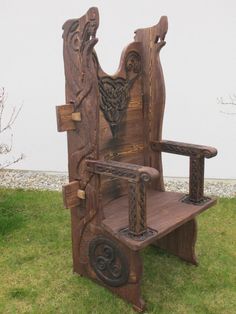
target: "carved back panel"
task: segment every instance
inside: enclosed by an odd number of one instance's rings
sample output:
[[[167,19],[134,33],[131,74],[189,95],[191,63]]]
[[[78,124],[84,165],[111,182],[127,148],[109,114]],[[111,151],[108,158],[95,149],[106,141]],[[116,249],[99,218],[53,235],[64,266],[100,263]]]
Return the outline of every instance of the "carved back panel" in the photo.
[[[100,97],[99,134],[99,159],[120,161],[155,167],[161,174],[159,182],[152,188],[164,190],[162,171],[161,155],[157,153],[153,153],[150,148],[150,140],[161,140],[161,135],[165,101],[165,89],[163,75],[159,57],[159,53],[161,49],[165,44],[164,38],[167,31],[167,18],[163,16],[158,24],[150,28],[137,30],[134,42],[127,46],[122,53],[119,69],[114,76],[110,76],[105,73],[98,64],[98,77]],[[126,183],[118,179],[103,178],[101,188],[104,202],[127,193],[127,188]]]
[[[161,140],[161,135],[165,98],[165,92],[163,76],[159,58],[160,49],[165,45],[164,38],[167,31],[167,18],[163,16],[158,24],[150,28],[136,30],[135,41],[126,47],[122,54],[119,68],[115,75],[110,76],[105,73],[100,66],[94,48],[98,40],[95,36],[99,23],[99,14],[97,8],[91,8],[85,15],[78,19],[70,20],[65,23],[63,27],[65,76],[66,76],[66,101],[72,109],[73,114],[78,113],[79,120],[72,123],[72,127],[68,129],[69,181],[78,180],[81,188],[85,191],[93,189],[98,202],[98,191],[102,191],[104,203],[121,195],[127,194],[127,188],[122,181],[116,179],[102,178],[101,183],[97,180],[87,171],[85,161],[87,159],[113,160],[155,167],[161,172],[160,181],[152,187],[163,191],[162,169],[161,158],[158,152],[153,153],[150,148],[150,140]]]
[[[142,69],[141,60],[142,60],[140,43],[133,42],[122,53],[119,70],[114,76],[109,76],[98,65],[98,77],[100,97],[99,132],[99,160],[112,160],[133,163],[143,165],[144,161],[143,149],[144,147],[144,138],[142,92]],[[101,188],[103,197],[103,201],[107,201],[116,197],[127,193],[127,189],[125,184],[122,180],[103,177],[101,183]]]

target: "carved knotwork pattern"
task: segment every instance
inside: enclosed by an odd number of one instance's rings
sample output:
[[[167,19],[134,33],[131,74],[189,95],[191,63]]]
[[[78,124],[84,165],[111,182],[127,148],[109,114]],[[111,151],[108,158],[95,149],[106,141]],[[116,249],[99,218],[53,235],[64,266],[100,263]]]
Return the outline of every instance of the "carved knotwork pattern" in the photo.
[[[139,201],[140,207],[139,211],[140,215],[140,226],[141,230],[145,230],[146,228],[146,190],[145,181],[141,180],[139,188],[140,190],[140,199]]]
[[[149,228],[148,228],[142,233],[137,235],[130,232],[129,228],[124,228],[119,231],[120,235],[130,238],[133,240],[138,241],[143,241],[150,237],[157,235],[157,231],[153,230]]]
[[[135,51],[131,51],[127,56],[125,62],[126,79],[120,77],[114,78],[107,76],[98,78],[100,95],[100,108],[103,113],[105,118],[109,124],[113,137],[117,134],[122,119],[126,111],[130,97],[129,93],[132,86],[141,71],[141,58],[139,54]]]
[[[128,281],[129,275],[129,265],[125,255],[121,250],[114,242],[107,238],[103,236],[98,236],[91,241],[89,247],[89,256],[90,264],[93,269],[100,280],[101,280],[106,284],[113,287],[118,287],[124,285]]]
[[[131,232],[135,232],[136,229],[137,219],[136,199],[136,186],[134,183],[130,183],[129,186],[129,229],[133,231]]]
[[[189,155],[195,155],[198,153],[192,149],[194,148],[189,148],[175,145],[171,144],[163,143],[160,144],[152,143],[152,149],[155,150],[162,150],[166,152],[175,154],[191,156]]]
[[[189,195],[185,196],[182,200],[182,202],[193,204],[200,205],[210,200],[209,199],[208,197],[204,197],[204,158],[197,158],[191,157],[190,160],[190,184]]]
[[[124,169],[118,168],[111,168],[104,166],[102,166],[98,165],[97,167],[96,165],[95,171],[101,173],[105,174],[109,174],[120,177],[126,177],[131,179],[135,179],[137,176],[137,174],[133,172],[128,171]]]
[[[203,196],[204,180],[204,159],[202,158],[190,158],[191,167],[190,180],[190,197],[192,200],[199,201],[201,200]]]
[[[197,157],[203,156],[207,158],[211,158],[211,157],[215,156],[216,153],[211,152],[211,151],[206,149],[202,149],[196,146],[197,147],[191,146],[193,147],[183,146],[182,146],[180,142],[177,146],[177,144],[173,144],[165,142],[161,142],[157,143],[153,142],[151,144],[151,148],[155,151],[161,151],[176,154],[180,155],[193,156],[199,156]]]
[[[146,229],[146,192],[145,181],[141,180],[137,183],[130,183],[129,186],[129,227],[130,233],[136,234],[136,235],[144,233]]]

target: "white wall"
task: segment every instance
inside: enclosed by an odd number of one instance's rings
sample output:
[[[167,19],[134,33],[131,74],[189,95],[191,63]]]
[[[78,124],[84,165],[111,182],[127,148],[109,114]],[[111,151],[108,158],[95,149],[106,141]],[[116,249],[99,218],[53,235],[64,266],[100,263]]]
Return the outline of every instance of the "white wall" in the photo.
[[[167,98],[163,137],[162,138],[215,146],[219,151],[218,156],[206,162],[206,177],[236,178],[235,156],[236,152],[236,116],[221,113],[222,108],[217,102],[217,97],[227,96],[236,92],[235,78],[236,68],[236,2],[232,0],[221,1],[217,0],[182,1],[156,0],[135,1],[75,0],[60,1],[0,0],[0,86],[7,88],[9,104],[23,104],[23,108],[15,127],[15,151],[25,153],[26,159],[14,168],[65,171],[67,167],[66,138],[65,133],[57,133],[56,128],[55,106],[64,103],[64,74],[63,69],[61,27],[67,19],[83,15],[90,6],[98,6],[100,13],[100,26],[97,34],[99,41],[96,47],[101,63],[105,71],[112,74],[117,68],[121,51],[133,38],[133,31],[138,28],[151,26],[156,23],[161,15],[167,15],[169,19],[169,30],[166,38],[167,44],[163,49],[161,54],[166,84]],[[188,176],[188,158],[171,155],[165,155],[164,167],[166,176]]]

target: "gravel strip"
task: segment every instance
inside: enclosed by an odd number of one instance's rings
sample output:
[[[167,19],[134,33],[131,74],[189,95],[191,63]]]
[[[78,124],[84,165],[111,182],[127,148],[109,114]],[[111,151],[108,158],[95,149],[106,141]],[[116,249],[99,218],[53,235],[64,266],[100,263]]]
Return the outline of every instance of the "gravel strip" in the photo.
[[[5,170],[0,170],[0,187],[9,188],[35,189],[46,190],[54,190],[61,191],[62,185],[68,183],[68,178],[67,173],[52,172],[34,171],[11,170],[7,170],[3,169]],[[236,197],[236,180],[211,179],[207,179],[205,182],[205,195],[211,195],[225,197]],[[165,177],[165,186],[167,191],[176,191],[186,193],[188,192],[188,179],[184,178],[175,178]]]

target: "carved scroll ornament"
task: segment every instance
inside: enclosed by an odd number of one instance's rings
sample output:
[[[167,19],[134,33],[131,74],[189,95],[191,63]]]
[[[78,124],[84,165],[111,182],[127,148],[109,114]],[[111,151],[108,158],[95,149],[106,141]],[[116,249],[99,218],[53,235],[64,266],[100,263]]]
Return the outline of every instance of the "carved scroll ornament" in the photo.
[[[124,285],[128,281],[129,273],[129,265],[127,261],[126,257],[118,246],[114,242],[107,238],[103,236],[98,236],[91,241],[89,247],[89,256],[90,264],[93,269],[98,277],[106,284],[113,287],[118,287]]]

